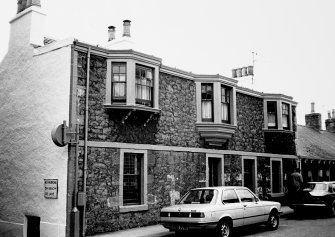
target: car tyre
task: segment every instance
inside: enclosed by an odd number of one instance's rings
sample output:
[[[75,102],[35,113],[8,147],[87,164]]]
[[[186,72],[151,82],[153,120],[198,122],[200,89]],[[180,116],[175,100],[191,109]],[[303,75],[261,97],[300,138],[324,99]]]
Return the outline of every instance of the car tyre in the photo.
[[[267,225],[270,230],[274,230],[278,229],[279,225],[279,216],[278,212],[274,211],[272,211],[269,216],[267,223]]]
[[[231,237],[232,235],[232,225],[229,221],[225,220],[221,220],[218,225],[217,228],[218,236],[223,237]]]

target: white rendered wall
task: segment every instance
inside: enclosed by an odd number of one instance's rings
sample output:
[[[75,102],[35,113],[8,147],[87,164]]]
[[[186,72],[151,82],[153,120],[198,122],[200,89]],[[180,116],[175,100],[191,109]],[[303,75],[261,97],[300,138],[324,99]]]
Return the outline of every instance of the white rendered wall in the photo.
[[[25,236],[24,230],[26,226],[25,215],[39,216],[41,220],[40,229],[42,237],[60,237],[65,236],[66,220],[67,176],[68,148],[55,146],[51,138],[51,130],[64,121],[69,119],[69,107],[71,46],[67,46],[37,56],[33,56],[33,47],[29,45],[24,45],[8,52],[0,66],[0,193],[0,236]],[[44,194],[44,179],[58,179],[58,199],[45,199]]]

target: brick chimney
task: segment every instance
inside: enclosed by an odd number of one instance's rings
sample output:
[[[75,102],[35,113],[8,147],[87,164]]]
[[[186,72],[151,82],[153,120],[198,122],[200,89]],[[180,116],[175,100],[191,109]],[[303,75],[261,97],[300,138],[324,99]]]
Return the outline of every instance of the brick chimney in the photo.
[[[130,25],[131,21],[129,20],[124,20],[123,23],[123,31],[124,29],[123,34],[122,36],[124,37],[128,37],[132,36],[130,34]]]
[[[115,40],[115,27],[113,26],[109,26],[108,29],[108,42]]]
[[[328,115],[328,120],[327,118],[325,122],[326,130],[329,132],[335,133],[335,109],[332,109],[332,117],[329,110]]]
[[[318,131],[322,130],[321,129],[321,114],[319,113],[315,113],[315,104],[313,101],[311,104],[311,113],[305,115],[305,122],[307,127],[310,127]]]
[[[10,21],[10,37],[8,51],[15,50],[18,48],[27,46],[31,45],[36,46],[44,46],[44,22],[46,14],[42,11],[41,7],[40,0],[17,0],[17,13],[15,17]]]

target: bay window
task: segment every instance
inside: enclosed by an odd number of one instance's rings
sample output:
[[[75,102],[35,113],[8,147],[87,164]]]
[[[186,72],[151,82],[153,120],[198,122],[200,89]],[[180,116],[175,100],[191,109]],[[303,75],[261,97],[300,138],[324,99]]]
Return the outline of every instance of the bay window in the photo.
[[[201,87],[201,105],[202,117],[202,121],[208,121],[212,122],[213,120],[213,84],[202,84]]]

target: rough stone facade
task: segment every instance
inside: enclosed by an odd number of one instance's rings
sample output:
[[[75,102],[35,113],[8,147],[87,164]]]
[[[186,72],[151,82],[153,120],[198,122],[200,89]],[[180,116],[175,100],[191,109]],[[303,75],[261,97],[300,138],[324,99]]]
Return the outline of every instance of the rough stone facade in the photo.
[[[270,161],[269,157],[257,157],[257,170],[259,171],[257,174],[257,186],[258,188],[257,193],[260,199],[265,200],[269,198],[269,194],[271,193],[271,187],[270,180],[271,182],[270,171]]]
[[[92,55],[90,62],[90,78],[88,139],[92,141],[101,141],[146,144],[154,144],[178,146],[191,147],[199,147],[199,136],[195,127],[196,117],[195,84],[193,81],[183,79],[162,73],[160,75],[159,88],[160,92],[159,101],[159,105],[162,112],[159,116],[152,120],[145,126],[142,126],[148,115],[143,112],[138,111],[133,115],[124,123],[121,122],[122,118],[129,112],[120,110],[116,111],[109,111],[103,107],[105,100],[106,89],[105,85],[107,64],[104,58]],[[81,135],[80,139],[83,139],[83,130],[85,110],[85,100],[87,60],[85,53],[79,53],[78,58],[78,86],[77,91],[79,104],[78,113],[81,123]]]
[[[162,151],[148,151],[148,200],[149,210],[145,211],[121,213],[119,210],[119,149],[109,148],[88,148],[87,198],[86,214],[87,226],[86,235],[88,235],[144,226],[152,224],[157,224],[159,220],[159,212],[161,207],[175,203],[189,188],[205,186],[206,173],[206,161],[205,154],[200,153]],[[81,150],[79,161],[82,166],[83,160],[83,150]],[[81,181],[78,189],[82,190]],[[79,177],[82,178],[82,172]]]
[[[295,137],[295,133],[293,132],[266,132],[265,135],[265,152],[267,153],[282,154],[292,155],[296,155]]]
[[[237,124],[237,128],[232,138],[229,142],[228,147],[229,150],[235,150],[253,152],[264,152],[264,146],[263,123],[264,119],[263,110],[263,99],[246,95],[240,93],[236,93]]]

